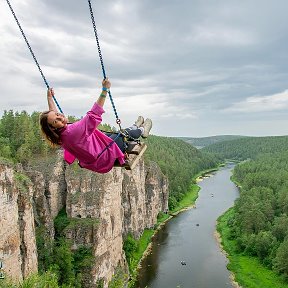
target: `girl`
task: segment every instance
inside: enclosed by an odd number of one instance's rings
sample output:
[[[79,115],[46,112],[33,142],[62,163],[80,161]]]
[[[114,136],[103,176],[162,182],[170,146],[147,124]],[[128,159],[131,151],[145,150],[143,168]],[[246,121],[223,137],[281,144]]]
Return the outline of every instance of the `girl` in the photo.
[[[68,164],[72,164],[77,157],[81,167],[100,173],[106,173],[112,169],[116,159],[122,166],[125,162],[124,151],[124,143],[122,135],[109,133],[105,133],[97,129],[102,120],[103,108],[107,94],[111,86],[110,82],[107,78],[102,81],[102,91],[98,99],[91,109],[82,119],[73,123],[68,123],[68,119],[63,114],[59,113],[53,100],[54,93],[53,89],[48,89],[47,96],[49,110],[40,114],[40,121],[41,129],[47,141],[53,146],[60,146],[64,148],[64,159]],[[135,123],[124,131],[133,139],[137,139],[141,137],[147,138],[152,127],[152,123],[151,119],[145,119],[140,115]]]

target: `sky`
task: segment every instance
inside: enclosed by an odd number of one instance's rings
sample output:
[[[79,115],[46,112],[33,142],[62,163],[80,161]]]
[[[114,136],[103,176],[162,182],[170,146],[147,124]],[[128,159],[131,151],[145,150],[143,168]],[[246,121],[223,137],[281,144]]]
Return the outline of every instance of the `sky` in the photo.
[[[153,120],[152,135],[200,137],[219,135],[238,135],[257,136],[288,135],[288,0],[205,0],[105,0],[91,0],[106,72],[112,84],[111,93],[123,127],[130,126],[140,114]],[[23,29],[50,87],[54,88],[56,98],[65,114],[81,117],[91,108],[101,91],[102,73],[87,0],[9,0]],[[47,110],[46,87],[5,0],[0,2],[0,78],[0,116],[6,110],[33,112]],[[114,113],[111,104],[107,98],[103,122],[116,126]]]

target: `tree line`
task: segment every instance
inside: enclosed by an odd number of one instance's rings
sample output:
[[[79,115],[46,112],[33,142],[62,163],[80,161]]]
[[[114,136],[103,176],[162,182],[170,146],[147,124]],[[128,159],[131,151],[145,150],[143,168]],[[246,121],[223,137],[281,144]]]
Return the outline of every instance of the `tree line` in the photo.
[[[196,147],[205,147],[212,144],[225,141],[233,140],[246,137],[248,136],[232,135],[215,135],[217,136],[200,137],[196,138],[190,137],[177,137],[182,140]]]
[[[204,148],[204,150],[216,153],[219,156],[227,159],[246,160],[236,166],[233,173],[233,180],[240,185],[241,189],[240,197],[236,200],[233,212],[227,222],[230,233],[229,238],[236,241],[237,253],[247,255],[253,257],[257,257],[263,265],[276,272],[280,275],[288,282],[288,268],[287,264],[288,254],[288,146],[288,136],[274,136],[272,137],[254,137],[222,142]]]

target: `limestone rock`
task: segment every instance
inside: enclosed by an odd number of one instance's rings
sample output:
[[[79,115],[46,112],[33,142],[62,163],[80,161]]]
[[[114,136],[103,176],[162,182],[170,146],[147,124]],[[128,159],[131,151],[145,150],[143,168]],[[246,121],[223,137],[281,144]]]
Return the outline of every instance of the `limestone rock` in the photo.
[[[33,209],[31,199],[33,194],[32,187],[28,177],[26,178],[22,174],[18,174],[8,165],[4,164],[0,164],[0,213],[1,217],[0,222],[0,259],[3,263],[5,275],[17,281],[21,280],[30,274],[37,271],[37,252],[36,245]]]
[[[4,272],[16,280],[20,280],[26,277],[32,272],[37,272],[37,256],[35,236],[35,226],[44,227],[43,233],[46,233],[47,239],[53,241],[55,232],[53,225],[53,220],[62,208],[66,207],[67,216],[72,219],[75,224],[65,228],[65,236],[72,241],[72,249],[76,249],[82,245],[92,248],[94,259],[93,267],[84,272],[84,287],[94,287],[100,280],[107,287],[113,276],[119,268],[128,276],[128,267],[123,249],[123,240],[129,232],[139,239],[145,228],[152,228],[157,222],[157,216],[160,211],[166,211],[168,207],[168,181],[159,168],[155,163],[145,164],[142,159],[132,171],[127,171],[123,168],[115,168],[105,174],[99,174],[80,168],[77,164],[67,167],[62,158],[62,154],[60,150],[55,162],[48,171],[24,171],[20,173],[7,164],[0,164],[0,211],[1,215],[0,228],[0,258],[4,263]]]

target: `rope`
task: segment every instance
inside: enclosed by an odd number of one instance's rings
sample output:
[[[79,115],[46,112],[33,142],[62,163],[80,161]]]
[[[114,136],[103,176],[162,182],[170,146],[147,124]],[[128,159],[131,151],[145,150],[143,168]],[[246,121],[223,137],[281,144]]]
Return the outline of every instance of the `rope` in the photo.
[[[102,69],[102,73],[105,80],[106,78],[106,74],[104,66],[103,59],[100,46],[97,30],[95,21],[92,7],[91,2],[92,1],[88,0],[90,14],[93,27],[96,41],[97,45],[98,52],[100,60],[101,67]],[[121,121],[118,116],[116,108],[110,90],[108,92],[109,96],[114,112],[116,118],[116,122],[119,126],[120,130],[122,130],[121,125]]]
[[[7,3],[15,20],[22,35],[32,56],[37,67],[48,90],[50,88],[48,83],[39,64],[33,51],[30,45],[22,28],[11,5],[9,0],[6,0]],[[53,99],[59,110],[62,114],[64,114],[62,110],[55,97],[54,95],[53,98]]]

